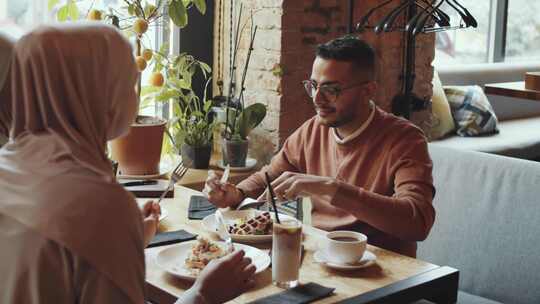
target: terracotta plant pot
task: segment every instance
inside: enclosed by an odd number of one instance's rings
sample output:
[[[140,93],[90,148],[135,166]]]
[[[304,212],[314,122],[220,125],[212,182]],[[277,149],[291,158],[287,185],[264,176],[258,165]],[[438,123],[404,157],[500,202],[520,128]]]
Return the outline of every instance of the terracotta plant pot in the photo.
[[[248,140],[230,140],[224,139],[222,145],[223,162],[225,166],[228,164],[232,167],[245,167],[248,149]]]
[[[189,168],[200,169],[208,169],[212,152],[212,145],[204,147],[195,147],[185,144],[181,146],[181,152],[182,160],[184,165]]]
[[[156,117],[144,116],[138,116],[135,124],[132,125],[128,134],[120,138],[111,141],[111,151],[112,159],[118,161],[118,171],[120,175],[153,175],[159,173],[159,166],[164,132],[166,124],[165,120]]]

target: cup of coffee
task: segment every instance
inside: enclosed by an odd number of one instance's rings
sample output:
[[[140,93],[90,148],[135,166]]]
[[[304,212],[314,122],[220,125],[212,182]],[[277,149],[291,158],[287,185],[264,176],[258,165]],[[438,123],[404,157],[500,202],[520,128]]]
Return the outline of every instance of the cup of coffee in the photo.
[[[328,261],[334,263],[341,264],[354,263],[360,260],[364,254],[367,244],[367,236],[361,233],[350,231],[333,231],[326,234],[326,256]]]

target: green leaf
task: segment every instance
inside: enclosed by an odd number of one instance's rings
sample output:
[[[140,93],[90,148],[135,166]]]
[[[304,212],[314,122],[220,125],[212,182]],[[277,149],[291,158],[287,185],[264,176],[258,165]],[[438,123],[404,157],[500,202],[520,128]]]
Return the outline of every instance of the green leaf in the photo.
[[[142,86],[141,91],[141,96],[143,96],[154,93],[158,92],[160,89],[159,87],[151,86]]]
[[[61,6],[57,13],[57,20],[61,22],[67,21],[69,12],[69,8],[68,5]]]
[[[211,67],[207,64],[201,61],[199,61],[199,63],[202,69],[208,73],[212,72],[211,71]]]
[[[129,4],[128,8],[127,6],[128,12],[128,14],[131,16],[135,15],[136,9],[134,4]]]
[[[256,127],[260,124],[266,115],[266,106],[261,103],[255,103],[245,108],[239,115],[236,127],[235,133],[239,134],[241,138],[246,139],[250,132]]]
[[[182,28],[186,26],[188,22],[187,10],[184,4],[181,0],[172,0],[169,7],[169,15],[174,24],[179,27]]]
[[[68,9],[70,18],[72,21],[75,21],[79,19],[79,10],[75,2],[74,1],[70,1],[68,5]]]
[[[193,0],[193,2],[198,10],[201,14],[205,14],[206,10],[206,4],[205,0]]]
[[[170,78],[169,79],[169,80],[176,88],[181,89],[187,89],[187,90],[191,89],[191,88],[188,82],[187,83],[184,79]]]
[[[48,9],[49,11],[53,9],[55,5],[57,5],[59,2],[59,0],[49,0],[48,3]]]
[[[166,42],[162,44],[159,50],[159,53],[162,54],[168,54],[169,52],[169,43]]]

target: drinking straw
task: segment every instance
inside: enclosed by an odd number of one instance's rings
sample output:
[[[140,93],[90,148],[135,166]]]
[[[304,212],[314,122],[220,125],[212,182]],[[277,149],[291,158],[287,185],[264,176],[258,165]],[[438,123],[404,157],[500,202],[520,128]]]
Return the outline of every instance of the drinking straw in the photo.
[[[271,181],[269,176],[267,172],[265,172],[265,174],[267,185],[270,195],[271,202],[273,206],[277,223],[280,224],[281,224],[278,214],[277,209],[276,203],[274,197],[274,193],[273,189],[271,185]]]

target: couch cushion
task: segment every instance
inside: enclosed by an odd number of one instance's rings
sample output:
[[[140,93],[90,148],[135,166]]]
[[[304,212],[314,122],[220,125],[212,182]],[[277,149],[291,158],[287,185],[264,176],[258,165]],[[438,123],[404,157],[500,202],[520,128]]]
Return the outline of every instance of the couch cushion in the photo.
[[[450,87],[444,87],[444,91],[447,97],[456,126],[456,133],[460,136],[476,136],[486,134],[492,134],[498,132],[497,126],[498,122],[497,118],[487,98],[482,89],[478,86],[452,86]]]
[[[458,149],[492,153],[502,155],[525,159],[540,159],[540,117],[502,121],[498,123],[499,133],[497,134],[482,137],[464,138],[466,137],[453,136],[432,142],[433,145]]]
[[[494,301],[489,299],[474,295],[462,291],[458,291],[458,299],[457,304],[503,304],[500,302]]]
[[[437,192],[433,202],[437,213],[435,223],[427,240],[419,243],[418,258],[440,265],[446,265],[460,269],[460,290],[505,303],[538,303],[540,298],[538,275],[540,271],[540,234],[538,230],[540,223],[540,163],[483,153],[450,149],[429,144],[429,148],[433,163],[434,182]]]
[[[441,138],[450,133],[453,133],[455,129],[455,124],[453,119],[448,101],[444,92],[443,87],[439,78],[437,71],[434,71],[434,77],[432,82],[433,86],[432,109],[433,121],[432,126],[429,131],[429,137],[432,139],[437,139]]]

